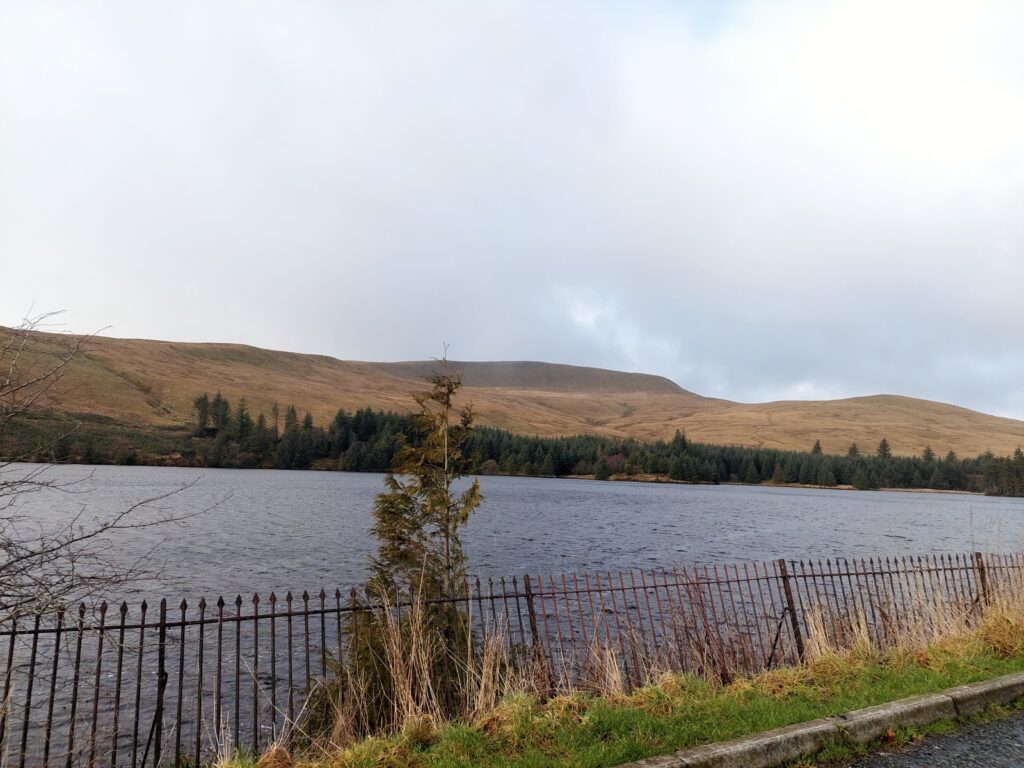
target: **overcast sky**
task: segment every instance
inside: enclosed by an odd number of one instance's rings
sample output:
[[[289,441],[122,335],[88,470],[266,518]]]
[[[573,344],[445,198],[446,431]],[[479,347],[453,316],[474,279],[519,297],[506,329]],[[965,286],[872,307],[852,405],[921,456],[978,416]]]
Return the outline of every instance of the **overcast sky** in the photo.
[[[0,323],[13,324],[28,310],[65,309],[68,328],[83,332],[110,325],[110,335],[196,341],[229,341],[357,359],[421,359],[439,354],[444,339],[457,359],[533,359],[660,373],[699,393],[746,401],[899,393],[1024,417],[1024,3],[931,1],[587,2],[345,2],[0,0]]]

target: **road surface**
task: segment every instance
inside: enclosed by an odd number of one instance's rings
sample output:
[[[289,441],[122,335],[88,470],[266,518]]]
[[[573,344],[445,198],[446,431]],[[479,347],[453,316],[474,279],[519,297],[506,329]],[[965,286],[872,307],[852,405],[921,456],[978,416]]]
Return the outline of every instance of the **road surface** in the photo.
[[[850,764],[848,768],[959,768],[963,767],[1006,768],[1019,768],[1024,765],[1024,713],[1018,713],[1004,720],[983,725],[965,727],[950,735],[932,736],[899,752],[873,755]]]

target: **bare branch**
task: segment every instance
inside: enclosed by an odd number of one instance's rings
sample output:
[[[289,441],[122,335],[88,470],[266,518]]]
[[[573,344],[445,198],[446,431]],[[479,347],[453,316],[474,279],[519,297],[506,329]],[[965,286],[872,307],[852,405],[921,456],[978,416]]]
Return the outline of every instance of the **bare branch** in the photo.
[[[65,494],[87,493],[90,473],[83,478],[67,481],[45,476],[50,464],[25,465],[16,463],[62,440],[66,434],[37,445],[37,450],[0,461],[0,619],[30,611],[38,611],[74,600],[82,600],[143,575],[158,545],[125,563],[123,548],[110,546],[113,538],[121,532],[178,523],[209,511],[225,500],[194,512],[142,515],[160,502],[191,489],[197,480],[107,514],[90,517],[84,504],[66,520],[49,525],[15,513],[19,500],[29,493],[54,492]],[[59,312],[52,312],[25,318],[17,329],[0,329],[0,437],[15,418],[25,415],[48,394],[83,353],[85,345],[94,335],[76,336],[40,332]]]

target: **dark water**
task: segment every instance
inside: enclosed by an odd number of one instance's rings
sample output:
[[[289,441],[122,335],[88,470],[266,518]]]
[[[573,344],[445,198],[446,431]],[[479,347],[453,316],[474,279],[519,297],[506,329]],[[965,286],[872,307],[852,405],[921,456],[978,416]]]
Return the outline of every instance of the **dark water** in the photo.
[[[859,492],[738,486],[693,486],[571,480],[481,477],[485,501],[470,521],[464,540],[473,572],[491,575],[657,566],[681,562],[843,556],[871,556],[982,549],[1006,551],[1024,549],[1024,501],[952,494]],[[143,520],[159,514],[179,515],[217,505],[191,519],[171,525],[119,532],[109,550],[127,561],[152,549],[161,572],[110,598],[156,598],[330,588],[351,585],[361,579],[374,544],[368,534],[373,497],[383,488],[381,474],[81,466],[50,468],[44,477],[58,482],[79,481],[61,491],[46,490],[21,497],[15,508],[24,525],[49,524],[81,512],[85,520],[110,515],[139,501],[194,483],[140,513]]]

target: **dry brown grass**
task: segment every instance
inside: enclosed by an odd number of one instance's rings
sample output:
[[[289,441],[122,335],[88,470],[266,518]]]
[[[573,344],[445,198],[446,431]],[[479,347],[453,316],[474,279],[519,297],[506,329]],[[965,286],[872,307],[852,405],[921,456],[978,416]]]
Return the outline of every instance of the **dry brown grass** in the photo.
[[[465,396],[474,403],[479,423],[532,435],[551,436],[586,433],[647,440],[669,438],[681,428],[695,441],[804,450],[820,439],[825,452],[843,453],[852,441],[869,450],[885,435],[896,453],[918,454],[926,443],[941,454],[950,449],[964,455],[977,455],[987,450],[1006,455],[1024,443],[1024,422],[991,416],[945,404],[888,395],[843,400],[744,404],[703,397],[675,387],[660,377],[536,363],[465,363]],[[66,411],[105,415],[125,423],[151,426],[190,423],[192,400],[199,392],[220,390],[233,401],[246,397],[253,412],[268,414],[274,402],[310,411],[318,423],[326,423],[342,405],[349,410],[361,407],[406,411],[409,391],[421,385],[416,377],[428,363],[381,364],[338,360],[324,356],[272,351],[232,344],[195,344],[97,337],[69,373],[51,404]]]
[[[888,669],[955,670],[981,657],[1019,658],[1024,652],[1024,597],[1006,590],[993,593],[989,604],[967,610],[939,600],[919,600],[887,632],[883,643],[873,643],[865,616],[852,613],[845,628],[826,621],[820,610],[812,607],[807,616],[808,635],[804,663],[745,676],[726,683],[709,671],[707,679],[659,668],[657,655],[646,661],[644,685],[629,691],[621,673],[620,650],[595,644],[588,650],[590,674],[582,691],[548,672],[542,681],[511,672],[503,644],[493,637],[466,660],[469,684],[464,708],[457,718],[467,726],[513,752],[535,741],[541,735],[586,722],[598,695],[608,707],[637,710],[656,717],[673,717],[681,702],[719,697],[740,707],[754,695],[784,702],[795,694],[825,701],[854,680]],[[435,686],[421,676],[429,674],[430,666],[422,662],[430,648],[410,649],[408,635],[392,624],[389,630],[397,634],[389,654],[402,650],[403,659],[388,655],[393,663],[404,665],[398,676],[407,687],[396,698],[396,726],[386,735],[341,742],[312,756],[313,764],[335,768],[364,765],[397,766],[444,738],[444,720],[429,693]],[[290,768],[279,746],[260,763],[268,768]],[[421,631],[413,643],[429,643],[429,633]]]

